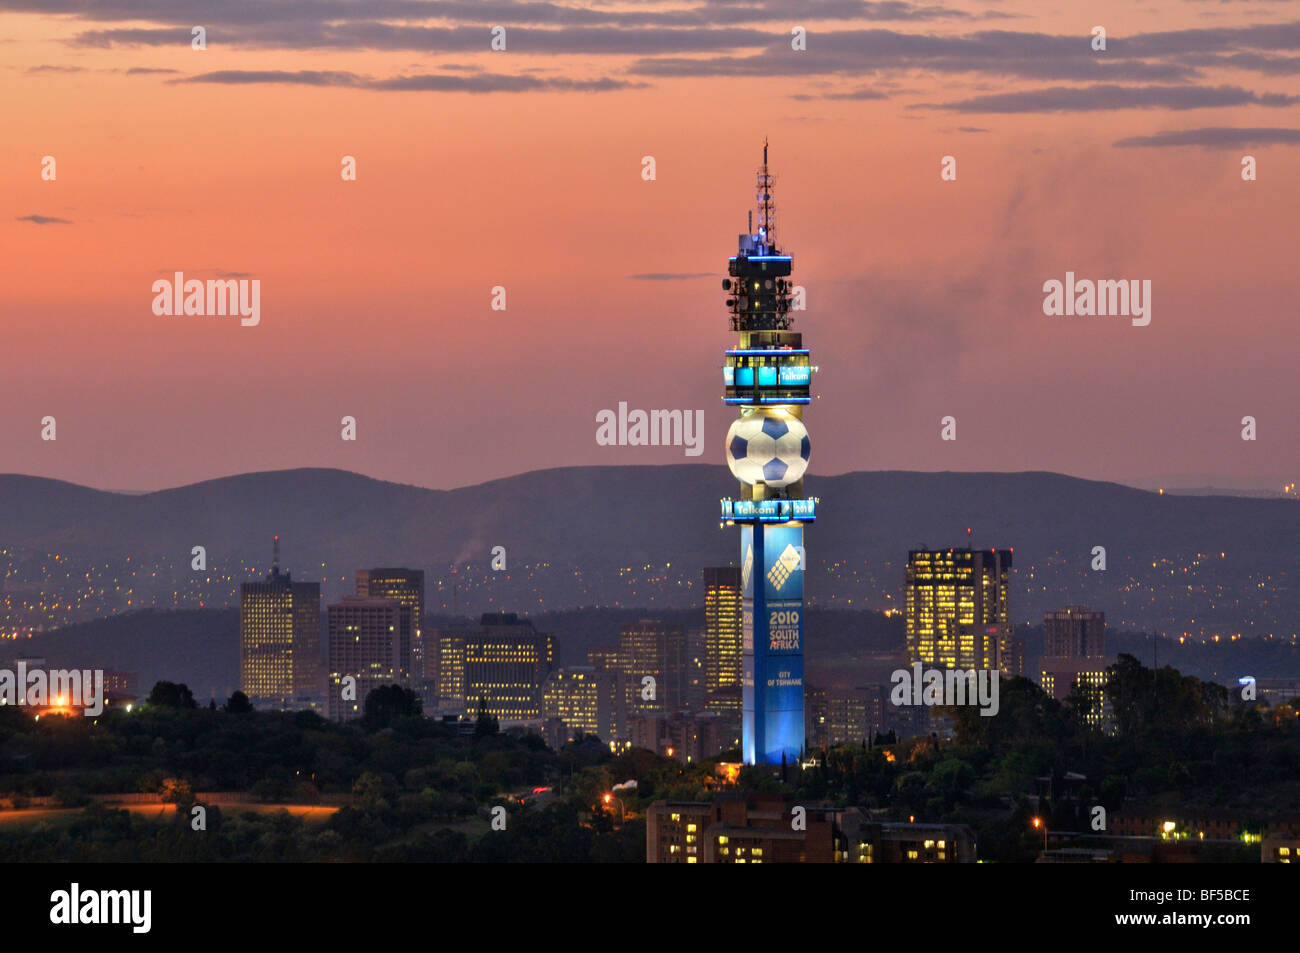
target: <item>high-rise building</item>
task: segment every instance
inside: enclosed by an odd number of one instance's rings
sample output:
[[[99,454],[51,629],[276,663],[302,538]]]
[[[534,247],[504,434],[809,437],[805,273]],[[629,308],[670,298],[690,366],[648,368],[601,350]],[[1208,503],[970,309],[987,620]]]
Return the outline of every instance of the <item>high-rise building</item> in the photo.
[[[621,645],[617,647],[605,647],[589,649],[587,655],[587,665],[607,675],[613,680],[615,697],[613,716],[615,728],[613,736],[605,740],[620,741],[628,738],[629,694],[629,682]]]
[[[809,713],[808,740],[810,748],[848,744],[859,745],[872,741],[877,733],[898,727],[901,721],[894,706],[888,704],[889,685],[864,685],[851,688],[838,687],[809,689],[808,696]]]
[[[620,632],[620,659],[625,675],[629,715],[640,713],[677,712],[684,707],[687,669],[686,638],[683,625],[652,619],[644,619],[623,627]]]
[[[543,689],[543,717],[559,719],[565,726],[569,739],[579,732],[596,736],[607,742],[615,739],[623,730],[616,716],[621,708],[617,694],[621,685],[613,672],[599,670],[592,666],[565,666],[552,672]]]
[[[743,626],[741,573],[739,567],[704,568],[705,611],[704,650],[704,706],[706,710],[722,712],[740,712],[743,706],[742,687]]]
[[[909,663],[919,662],[933,666],[964,669],[999,669],[999,645],[1010,636],[1009,590],[1012,555],[1010,550],[979,550],[957,548],[944,550],[911,550],[906,568],[905,637]]]
[[[423,637],[423,624],[425,608],[425,575],[423,570],[403,568],[375,568],[356,572],[356,595],[360,597],[395,600],[410,609],[410,631],[402,635],[409,648],[409,658],[403,666],[409,674],[410,686],[421,694],[425,693],[426,647]]]
[[[466,714],[466,697],[465,648],[468,637],[476,630],[469,628],[448,626],[434,629],[427,634],[428,648],[425,659],[425,681],[430,686],[435,708],[448,715]]]
[[[264,581],[241,583],[240,618],[240,688],[257,708],[284,709],[321,707],[326,690],[321,652],[320,583],[293,582],[290,574],[279,569],[279,539],[276,535],[272,569]]]
[[[1002,678],[1025,677],[1025,644],[1023,639],[1012,634],[1012,628],[1008,625],[999,636],[998,649],[998,665]]]
[[[380,599],[345,595],[340,602],[327,606],[328,626],[329,716],[337,720],[359,717],[364,713],[364,702],[370,691],[386,685],[407,683],[407,673],[404,667],[409,662],[409,638],[412,610],[395,599]],[[351,690],[345,692],[344,678],[356,679]]]
[[[721,500],[721,524],[741,526],[742,642],[742,755],[744,762],[776,764],[800,758],[804,748],[803,583],[805,565],[803,525],[814,520],[817,499],[804,497],[803,480],[810,454],[810,439],[803,420],[814,369],[800,333],[790,330],[798,306],[792,281],[792,257],[780,251],[775,241],[772,184],[765,141],[762,166],[757,177],[758,228],[739,236],[738,254],[729,260],[728,277],[722,280],[732,330],[739,333],[738,347],[727,350],[723,370],[724,402],[739,412],[726,435],[726,460],[740,484],[739,498]]]
[[[1056,658],[1093,658],[1105,656],[1105,613],[1076,605],[1063,608],[1044,614],[1044,655]]]
[[[1040,684],[1044,692],[1059,701],[1064,701],[1077,684],[1087,703],[1083,719],[1091,725],[1102,727],[1108,722],[1109,708],[1103,691],[1106,680],[1105,617],[1103,612],[1094,611],[1085,606],[1070,606],[1044,614],[1044,652],[1040,666]]]
[[[480,626],[465,636],[464,662],[466,710],[471,716],[481,710],[501,721],[540,720],[543,716],[543,688],[555,662],[556,650],[554,637],[537,632],[531,621],[514,613],[489,613],[482,616]]]

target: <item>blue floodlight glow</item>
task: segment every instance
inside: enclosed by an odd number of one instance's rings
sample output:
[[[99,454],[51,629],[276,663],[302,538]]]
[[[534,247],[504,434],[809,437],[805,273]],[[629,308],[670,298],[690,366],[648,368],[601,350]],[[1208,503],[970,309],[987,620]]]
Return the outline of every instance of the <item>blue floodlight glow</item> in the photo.
[[[753,348],[751,349],[731,349],[724,352],[730,356],[776,356],[799,355],[810,355],[810,349],[790,348],[781,349],[763,348]]]

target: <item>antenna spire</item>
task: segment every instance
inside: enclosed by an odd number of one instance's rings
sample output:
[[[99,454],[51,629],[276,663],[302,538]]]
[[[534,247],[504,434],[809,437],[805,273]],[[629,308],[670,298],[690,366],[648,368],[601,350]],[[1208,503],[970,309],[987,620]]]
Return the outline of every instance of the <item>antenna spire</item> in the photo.
[[[280,545],[279,536],[275,535],[273,539],[273,574],[279,575],[280,551]]]
[[[757,176],[757,199],[759,207],[759,242],[769,249],[775,249],[774,234],[774,206],[772,198],[773,177],[768,173],[768,141],[765,137],[763,147],[763,164]]]

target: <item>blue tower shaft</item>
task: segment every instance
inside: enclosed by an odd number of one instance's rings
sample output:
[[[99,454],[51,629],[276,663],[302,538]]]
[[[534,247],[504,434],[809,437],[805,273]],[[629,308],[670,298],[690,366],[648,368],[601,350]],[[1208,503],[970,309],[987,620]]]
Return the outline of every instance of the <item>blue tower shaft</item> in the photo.
[[[742,527],[742,563],[743,593],[742,684],[743,688],[742,741],[744,762],[755,764],[793,763],[804,754],[803,617],[802,578],[802,525],[768,525],[760,522]]]

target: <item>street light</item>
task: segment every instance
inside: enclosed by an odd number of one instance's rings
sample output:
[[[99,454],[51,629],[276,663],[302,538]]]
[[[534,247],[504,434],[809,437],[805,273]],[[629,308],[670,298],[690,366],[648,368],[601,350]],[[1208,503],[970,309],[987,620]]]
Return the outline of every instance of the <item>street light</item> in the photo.
[[[1036,829],[1042,828],[1043,834],[1044,852],[1048,851],[1048,832],[1046,823],[1042,818],[1035,816],[1032,820],[1033,827]]]
[[[607,807],[613,801],[617,802],[620,809],[620,823],[625,823],[625,806],[621,798],[614,796],[609,793],[605,793],[603,797],[604,802]]]

